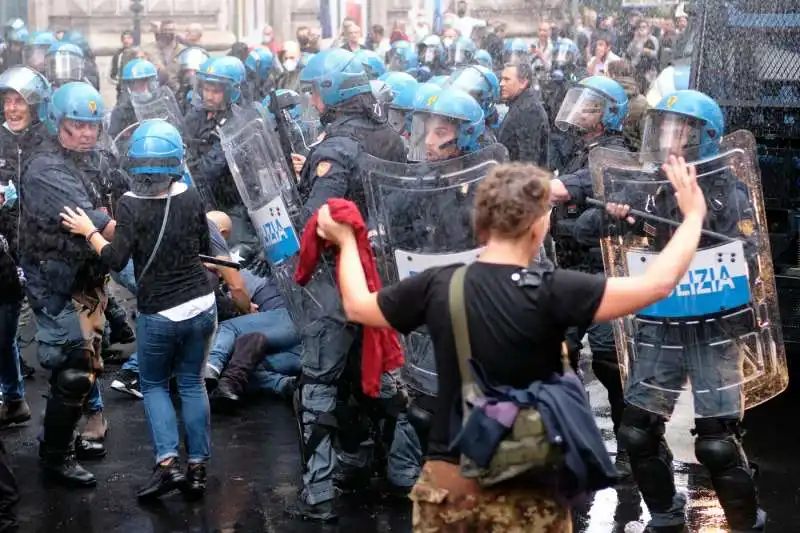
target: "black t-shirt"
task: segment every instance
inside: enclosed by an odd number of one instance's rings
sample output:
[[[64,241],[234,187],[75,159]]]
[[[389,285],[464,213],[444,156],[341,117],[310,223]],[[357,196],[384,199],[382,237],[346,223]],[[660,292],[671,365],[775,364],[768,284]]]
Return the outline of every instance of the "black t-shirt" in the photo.
[[[522,268],[512,265],[491,264],[478,262],[470,266],[465,278],[465,300],[472,355],[482,366],[488,377],[492,382],[525,389],[532,381],[548,378],[554,372],[562,372],[561,346],[566,329],[571,326],[588,326],[592,321],[605,289],[605,277],[560,269],[546,271],[539,286],[520,286]],[[447,451],[454,436],[450,431],[451,415],[459,407],[461,383],[449,309],[449,282],[458,264],[427,270],[379,292],[378,304],[387,321],[401,333],[406,334],[423,325],[427,326],[434,345],[438,377],[438,392],[429,443],[429,457],[454,460],[459,454]]]
[[[163,222],[167,198],[141,198],[125,194],[117,204],[117,225],[113,242],[102,249],[101,258],[113,270],[120,271],[132,256],[138,286],[137,293],[137,305],[140,312],[146,314],[155,314],[213,292],[198,254],[211,255],[209,228],[202,200],[196,189],[190,188],[182,192],[172,195],[169,216],[163,237],[152,263],[142,278],[142,272],[152,253]]]

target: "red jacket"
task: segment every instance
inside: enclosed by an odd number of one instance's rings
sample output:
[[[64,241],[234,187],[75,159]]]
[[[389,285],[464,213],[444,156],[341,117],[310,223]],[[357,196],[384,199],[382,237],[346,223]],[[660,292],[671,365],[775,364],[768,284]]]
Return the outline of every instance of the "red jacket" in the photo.
[[[389,328],[379,328],[364,326],[361,363],[362,385],[363,392],[367,395],[375,398],[379,397],[381,376],[385,372],[395,370],[403,365],[403,354],[395,331]],[[382,286],[367,235],[366,225],[356,205],[352,202],[334,197],[327,202],[332,217],[335,221],[353,226],[355,234],[361,263],[370,292],[377,292]],[[294,280],[301,285],[308,284],[315,270],[323,249],[332,245],[317,236],[317,212],[309,220],[303,232],[301,240],[300,258]],[[337,281],[339,264],[337,259]]]

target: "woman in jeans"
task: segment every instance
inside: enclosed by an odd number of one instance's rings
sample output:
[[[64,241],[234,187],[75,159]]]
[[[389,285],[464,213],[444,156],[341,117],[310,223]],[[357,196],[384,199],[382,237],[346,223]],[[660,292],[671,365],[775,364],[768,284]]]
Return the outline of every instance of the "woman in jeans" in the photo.
[[[489,382],[521,389],[562,371],[561,350],[566,328],[604,322],[632,313],[668,296],[687,270],[698,244],[707,207],[693,168],[674,158],[665,168],[685,219],[661,254],[640,277],[610,278],[566,270],[542,268],[527,270],[549,229],[550,174],[533,166],[516,164],[495,167],[478,188],[473,216],[475,230],[486,246],[478,261],[468,267],[464,281],[464,296],[472,358],[480,364]],[[569,509],[557,495],[521,476],[485,489],[474,479],[463,477],[459,466],[460,451],[450,445],[463,421],[451,419],[460,404],[461,382],[449,308],[450,280],[458,265],[432,268],[373,294],[368,290],[352,228],[333,221],[327,206],[320,208],[317,234],[339,246],[338,279],[345,311],[350,321],[374,327],[392,327],[404,334],[425,325],[432,336],[438,373],[438,390],[424,471],[410,495],[414,502],[413,531],[525,531],[531,533],[568,533],[572,528]]]
[[[116,234],[112,243],[106,241],[80,209],[76,213],[66,207],[62,216],[66,227],[74,233],[82,234],[111,269],[120,271],[132,257],[136,276],[138,313],[136,321],[142,394],[155,452],[156,465],[151,478],[138,493],[139,500],[153,499],[179,488],[192,497],[202,497],[206,484],[206,464],[210,455],[210,410],[203,379],[204,364],[216,324],[215,298],[198,254],[210,254],[210,237],[202,200],[196,190],[180,182],[184,167],[184,148],[179,132],[165,121],[152,120],[143,122],[132,135],[127,152],[126,170],[131,177],[131,190],[118,201]],[[169,381],[173,373],[177,381],[185,430],[189,465],[185,477],[179,466],[179,428],[169,392]]]

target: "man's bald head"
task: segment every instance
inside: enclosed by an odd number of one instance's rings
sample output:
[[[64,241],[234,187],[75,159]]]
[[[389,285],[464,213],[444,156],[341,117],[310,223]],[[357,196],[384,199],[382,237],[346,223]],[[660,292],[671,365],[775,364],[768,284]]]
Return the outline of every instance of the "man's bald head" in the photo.
[[[232,229],[232,222],[230,218],[226,213],[219,211],[211,211],[207,213],[207,218],[212,221],[220,232],[221,235],[227,240],[230,236]]]

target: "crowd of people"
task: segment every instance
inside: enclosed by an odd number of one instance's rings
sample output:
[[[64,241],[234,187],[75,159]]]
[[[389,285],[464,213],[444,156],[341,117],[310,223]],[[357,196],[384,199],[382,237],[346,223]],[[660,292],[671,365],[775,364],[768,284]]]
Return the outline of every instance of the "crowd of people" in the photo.
[[[256,44],[236,43],[228,55],[214,57],[201,47],[201,27],[179,36],[174,21],[160,23],[153,46],[136,49],[127,31],[111,67],[119,95],[113,111],[105,108],[90,45],[78,32],[57,33],[7,26],[0,84],[5,122],[0,132],[0,426],[25,422],[33,417],[24,393],[17,327],[24,300],[35,315],[38,363],[51,374],[39,450],[45,474],[68,487],[94,487],[99,482],[81,463],[106,456],[102,376],[113,344],[136,343],[136,350],[112,379],[111,389],[142,400],[152,443],[152,476],[136,495],[142,504],[178,490],[191,499],[202,499],[207,483],[213,411],[234,411],[256,389],[293,404],[298,423],[302,487],[286,512],[295,517],[323,521],[336,520],[339,499],[378,480],[380,491],[414,501],[413,531],[571,531],[570,502],[584,494],[620,483],[635,483],[650,511],[649,533],[685,531],[685,498],[675,489],[671,454],[663,432],[678,393],[662,380],[660,346],[674,341],[663,329],[694,338],[692,349],[738,360],[737,337],[720,349],[719,312],[658,322],[655,307],[673,295],[709,231],[733,240],[753,237],[753,201],[734,176],[724,172],[710,190],[698,177],[697,160],[720,157],[725,125],[720,105],[696,90],[674,90],[649,108],[642,96],[688,26],[680,12],[674,28],[657,30],[635,11],[623,27],[589,10],[568,26],[542,21],[533,40],[507,37],[504,28],[469,17],[463,0],[437,33],[421,20],[412,35],[374,25],[366,40],[354,20],[345,19],[338,39],[325,43],[308,28],[298,28],[296,40],[277,43],[269,26]],[[735,531],[762,531],[767,517],[759,507],[754,471],[742,448],[740,374],[672,368],[718,394],[695,395],[697,459],[707,468],[729,524]],[[659,189],[645,200],[630,191],[599,207],[589,160],[605,150],[661,169]],[[514,403],[516,421],[536,413],[563,462],[520,436],[527,457],[521,464],[477,460],[488,441],[513,441],[518,425],[486,406]],[[582,391],[580,353],[585,334],[592,352],[591,368],[608,393],[618,450],[611,462]],[[629,276],[603,275],[602,241],[612,230],[652,243],[652,259]],[[15,531],[12,459],[0,455],[0,532]],[[629,362],[615,342],[611,321],[633,316],[638,358]],[[135,329],[108,287],[112,279],[136,296]],[[181,468],[180,429],[170,395],[179,395],[187,464]],[[740,322],[735,335],[753,334],[751,323]]]

